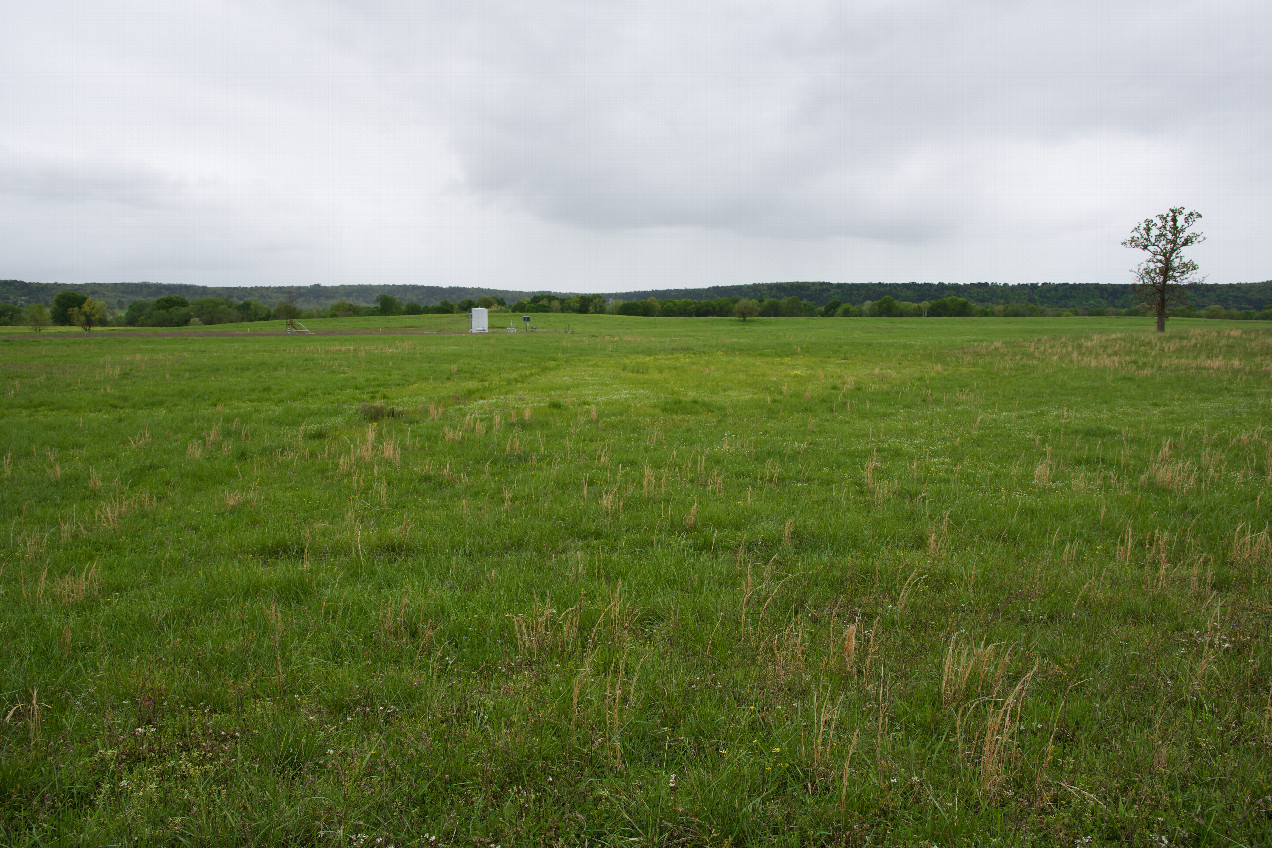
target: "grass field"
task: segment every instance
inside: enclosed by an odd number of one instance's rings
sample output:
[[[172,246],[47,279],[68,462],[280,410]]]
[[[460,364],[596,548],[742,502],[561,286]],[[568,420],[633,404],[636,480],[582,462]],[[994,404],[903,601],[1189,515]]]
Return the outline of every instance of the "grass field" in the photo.
[[[0,513],[5,541],[0,569],[0,844],[399,845],[1272,845],[1272,460],[1272,328],[1173,319],[1164,338],[1144,319],[733,320],[539,316],[540,333],[396,335],[395,328],[462,329],[462,316],[308,322],[319,334],[196,337],[11,332],[0,337]],[[384,326],[374,335],[322,335],[323,329]]]

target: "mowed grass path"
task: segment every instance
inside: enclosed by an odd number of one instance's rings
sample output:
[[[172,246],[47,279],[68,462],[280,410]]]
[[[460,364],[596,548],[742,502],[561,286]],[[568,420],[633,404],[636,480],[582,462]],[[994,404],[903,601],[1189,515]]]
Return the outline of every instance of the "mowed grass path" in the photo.
[[[430,845],[616,844],[1261,845],[1272,843],[1272,507],[1272,329],[1176,319],[1162,338],[1144,320],[750,320],[538,316],[537,334],[394,336],[394,327],[463,328],[454,317],[309,322],[320,335],[181,338],[12,333],[0,336],[0,646],[0,843]],[[377,324],[382,335],[322,336],[322,328]]]

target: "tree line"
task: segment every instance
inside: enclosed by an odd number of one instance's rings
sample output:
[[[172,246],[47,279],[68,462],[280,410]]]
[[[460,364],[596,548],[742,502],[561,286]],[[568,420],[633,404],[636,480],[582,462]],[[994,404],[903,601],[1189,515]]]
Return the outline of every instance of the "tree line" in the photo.
[[[792,296],[822,307],[833,301],[859,305],[891,297],[898,302],[923,303],[958,297],[982,306],[1009,306],[1013,304],[1034,304],[1039,310],[1054,309],[1067,310],[1116,309],[1123,310],[1136,306],[1135,284],[1081,283],[1044,283],[1006,284],[989,282],[963,283],[925,282],[877,283],[783,282],[724,286],[699,289],[672,289],[629,292],[610,296],[626,300],[666,299],[715,300],[724,297],[756,300],[783,300]],[[1209,305],[1221,306],[1226,310],[1257,312],[1272,304],[1272,280],[1254,283],[1206,284],[1188,287],[1189,304],[1199,309]]]
[[[1140,316],[1153,314],[1145,304],[1132,302],[1125,307],[1044,305],[1026,299],[1002,303],[980,303],[957,295],[918,301],[901,299],[888,294],[858,302],[833,299],[820,304],[794,294],[777,297],[754,298],[722,296],[706,299],[649,296],[632,299],[595,294],[561,295],[542,293],[525,296],[509,303],[507,297],[490,295],[428,304],[405,302],[389,292],[378,295],[373,306],[341,300],[324,307],[301,308],[288,296],[271,307],[255,299],[236,300],[213,296],[190,299],[180,295],[165,295],[152,300],[134,300],[123,311],[112,311],[106,304],[77,291],[67,290],[58,293],[48,308],[36,301],[25,306],[0,302],[0,325],[26,324],[37,330],[49,325],[80,326],[86,330],[109,324],[144,327],[178,327],[303,318],[416,315],[425,314],[465,314],[476,306],[495,312],[601,314],[649,317],[882,317],[894,318],[977,317]],[[1171,308],[1171,315],[1237,320],[1272,320],[1272,305],[1235,310],[1214,302],[1200,309],[1186,297]],[[1267,287],[1272,295],[1272,284],[1251,284]],[[1201,292],[1218,287],[1204,286]]]
[[[515,310],[519,304],[534,310],[546,297],[561,301],[563,311],[581,311],[583,305],[570,298],[600,298],[606,306],[615,299],[627,302],[648,300],[718,302],[723,298],[781,301],[792,296],[822,308],[833,301],[858,305],[891,297],[899,302],[928,303],[956,296],[982,306],[1005,306],[1016,303],[1031,303],[1043,309],[1126,309],[1136,305],[1135,284],[1077,283],[882,283],[774,282],[692,289],[667,289],[595,295],[514,292],[492,289],[404,285],[262,286],[238,288],[152,283],[101,283],[66,285],[0,279],[0,302],[21,306],[38,301],[48,306],[60,291],[73,290],[105,303],[112,313],[123,313],[134,301],[153,301],[173,294],[191,302],[212,296],[236,304],[250,300],[265,304],[289,303],[309,315],[324,313],[340,301],[358,306],[363,311],[378,309],[378,296],[386,293],[396,298],[405,311],[413,302],[423,308],[448,305],[458,311],[466,303],[487,295]],[[1272,281],[1252,283],[1208,284],[1189,287],[1190,302],[1197,310],[1213,304],[1228,310],[1257,312],[1272,304]],[[587,305],[587,312],[598,312],[595,299]]]
[[[636,301],[614,300],[607,311],[617,314],[656,317],[674,317],[731,316],[742,318],[755,317],[875,317],[898,318],[971,317],[1038,317],[1085,316],[1137,317],[1152,314],[1151,308],[1141,302],[1122,309],[1109,307],[1071,308],[1044,307],[1028,302],[1001,304],[978,304],[964,298],[952,296],[930,301],[917,302],[900,300],[886,294],[878,300],[854,304],[833,300],[821,306],[791,295],[781,299],[718,298],[710,301],[648,298]],[[1213,304],[1200,310],[1189,304],[1180,304],[1171,310],[1172,315],[1183,317],[1223,318],[1237,320],[1272,320],[1272,306],[1257,310],[1232,310]]]

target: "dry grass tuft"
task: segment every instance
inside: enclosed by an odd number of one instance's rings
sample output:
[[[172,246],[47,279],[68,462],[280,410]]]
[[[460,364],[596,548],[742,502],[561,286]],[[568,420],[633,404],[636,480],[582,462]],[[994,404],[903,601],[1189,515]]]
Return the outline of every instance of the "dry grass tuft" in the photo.
[[[1171,448],[1171,441],[1168,437],[1163,443],[1157,455],[1150,460],[1149,466],[1140,479],[1141,485],[1151,482],[1180,494],[1184,494],[1197,485],[1199,474],[1191,461],[1172,460],[1170,456]]]
[[[834,745],[835,733],[843,703],[842,697],[832,702],[829,688],[821,695],[815,690],[813,697],[813,713],[815,725],[812,760],[814,769],[820,772],[824,762],[829,762]]]
[[[775,682],[783,682],[793,679],[802,680],[806,673],[806,658],[808,645],[803,628],[798,621],[793,620],[782,632],[776,634],[765,644],[772,657],[772,677]]]
[[[1191,685],[1191,691],[1195,693],[1201,690],[1207,670],[1212,669],[1219,650],[1221,641],[1220,620],[1222,602],[1217,595],[1212,595],[1210,600],[1215,604],[1208,620],[1207,628],[1202,647],[1202,652]]]
[[[29,703],[20,702],[7,711],[4,720],[4,724],[9,724],[17,714],[22,714],[28,726],[29,746],[34,750],[41,738],[42,708],[48,706],[38,701],[38,687],[32,689],[31,698]]]
[[[422,623],[409,611],[407,595],[404,593],[398,603],[390,599],[380,617],[380,634],[386,642],[401,645],[410,640],[418,641],[418,654],[430,650],[433,644],[436,629],[432,623]]]
[[[845,628],[842,646],[841,655],[844,666],[850,675],[856,677],[856,656],[857,636],[859,628],[859,622],[855,622]]]
[[[927,578],[927,574],[921,574],[916,570],[910,574],[902,588],[896,603],[896,609],[898,614],[902,613],[909,602],[914,591],[918,589]]]
[[[1026,692],[1036,670],[1036,665],[1016,686],[998,708],[991,706],[985,728],[980,754],[981,790],[988,795],[995,795],[1001,784],[1013,753],[1013,743],[1015,731],[1020,725],[1020,714]]]
[[[396,466],[400,465],[401,460],[400,449],[396,442],[392,439],[386,438],[382,444],[382,455],[384,459]]]
[[[949,528],[950,514],[947,510],[940,525],[930,525],[928,536],[928,555],[934,558],[944,555],[947,551],[949,544]]]
[[[122,519],[127,515],[135,511],[153,509],[157,502],[156,496],[146,493],[140,493],[131,497],[116,495],[96,509],[95,514],[96,524],[103,529],[114,530],[119,529]]]
[[[1261,532],[1255,533],[1252,528],[1248,528],[1240,524],[1234,532],[1230,557],[1230,561],[1236,565],[1253,568],[1265,565],[1272,564],[1272,539],[1269,535],[1269,528],[1267,524]]]
[[[941,689],[943,705],[949,706],[962,701],[967,697],[976,695],[988,684],[991,691],[998,691],[1011,656],[1010,649],[1003,643],[986,644],[983,640],[978,646],[964,633],[957,632],[950,637],[943,669]]]
[[[53,592],[56,598],[65,606],[70,606],[83,600],[87,597],[96,595],[99,587],[100,581],[96,564],[84,568],[79,574],[71,573],[63,576],[54,583]]]
[[[559,612],[551,606],[550,596],[541,605],[535,595],[530,613],[507,616],[512,620],[519,655],[525,658],[535,659],[541,654],[553,650],[560,650],[578,641],[580,610],[578,605]]]
[[[1054,470],[1050,447],[1048,447],[1044,459],[1036,466],[1034,474],[1034,484],[1045,487],[1050,486],[1052,475]]]

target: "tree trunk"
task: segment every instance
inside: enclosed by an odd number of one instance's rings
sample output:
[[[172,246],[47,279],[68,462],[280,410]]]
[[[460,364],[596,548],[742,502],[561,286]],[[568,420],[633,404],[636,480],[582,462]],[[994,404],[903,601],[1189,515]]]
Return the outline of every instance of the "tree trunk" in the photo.
[[[1159,293],[1159,297],[1157,305],[1157,332],[1161,333],[1165,333],[1166,315],[1166,292],[1164,284]]]

